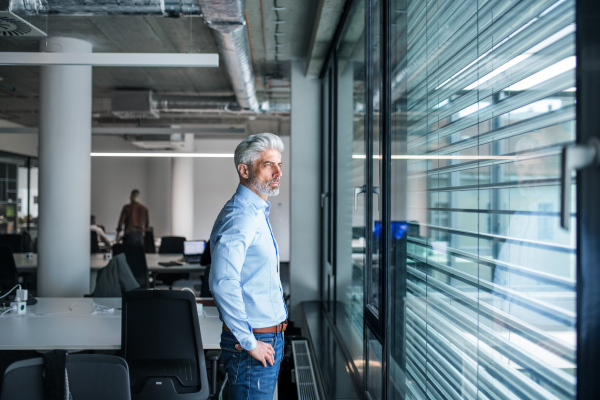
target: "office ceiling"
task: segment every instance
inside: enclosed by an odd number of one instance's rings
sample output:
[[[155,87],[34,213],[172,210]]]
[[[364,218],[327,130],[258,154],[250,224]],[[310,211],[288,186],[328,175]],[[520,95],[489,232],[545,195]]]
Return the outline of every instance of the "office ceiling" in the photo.
[[[245,0],[245,11],[257,99],[262,108],[257,111],[243,110],[238,106],[230,77],[224,65],[222,55],[219,68],[185,68],[93,67],[93,127],[129,127],[212,126],[244,126],[246,134],[271,131],[289,135],[290,97],[290,83],[289,60],[303,60],[308,75],[318,75],[342,13],[345,0]],[[94,52],[129,53],[220,53],[213,31],[199,15],[174,18],[157,15],[67,15],[50,13],[25,17],[28,22],[50,36],[62,36],[85,40],[93,44]],[[22,127],[38,127],[39,66],[0,66],[0,119]],[[112,92],[125,90],[151,90],[156,98],[183,99],[198,103],[190,109],[160,110],[158,119],[122,119],[112,114]],[[0,52],[37,52],[42,38],[0,36]]]

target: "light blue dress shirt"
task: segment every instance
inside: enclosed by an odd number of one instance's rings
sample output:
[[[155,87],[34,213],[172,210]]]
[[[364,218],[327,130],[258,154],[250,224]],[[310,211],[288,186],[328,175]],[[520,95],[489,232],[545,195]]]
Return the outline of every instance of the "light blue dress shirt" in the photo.
[[[212,260],[209,282],[221,319],[233,333],[244,349],[251,350],[256,346],[256,340],[252,332],[252,328],[270,327],[279,324],[287,318],[287,311],[284,303],[279,271],[278,248],[268,218],[271,205],[245,186],[240,184],[232,198],[226,203],[216,220],[210,238],[210,248]]]

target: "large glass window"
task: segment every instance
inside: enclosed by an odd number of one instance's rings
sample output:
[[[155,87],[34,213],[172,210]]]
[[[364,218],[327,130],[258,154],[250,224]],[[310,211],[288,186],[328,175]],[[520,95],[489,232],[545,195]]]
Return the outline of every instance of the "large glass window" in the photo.
[[[407,237],[392,235],[393,307],[390,315],[394,315],[391,343],[390,398],[575,399],[576,287],[575,228],[570,233],[559,228],[560,149],[575,139],[575,2],[571,0],[511,1],[446,1],[392,0],[392,196],[392,225],[407,222]],[[573,211],[571,225],[576,223]]]
[[[336,323],[347,339],[346,345],[358,372],[364,377],[364,351],[363,346],[364,328],[363,324],[365,267],[367,260],[367,244],[369,240],[366,228],[365,206],[368,200],[366,194],[367,172],[365,168],[365,134],[366,114],[365,95],[366,81],[364,11],[364,0],[354,2],[348,16],[348,21],[335,57],[336,87],[336,139],[335,143],[337,154],[336,161],[336,211],[337,215],[336,238],[336,290],[338,302],[336,306]]]
[[[17,234],[27,231],[33,238],[37,237],[37,219],[38,215],[37,202],[37,160],[29,157],[8,153],[0,152],[0,234]]]

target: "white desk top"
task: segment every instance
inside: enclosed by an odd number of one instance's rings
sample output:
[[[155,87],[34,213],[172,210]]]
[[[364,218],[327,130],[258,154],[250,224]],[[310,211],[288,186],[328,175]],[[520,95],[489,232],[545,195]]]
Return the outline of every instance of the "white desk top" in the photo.
[[[185,264],[181,266],[172,266],[168,267],[159,265],[159,262],[170,262],[181,258],[181,254],[168,254],[146,253],[147,266],[150,271],[162,273],[177,273],[200,272],[204,271],[206,267],[199,264]],[[32,258],[27,258],[25,253],[15,253],[14,256],[15,263],[19,272],[35,272],[38,264],[38,255],[34,253]],[[109,260],[104,259],[104,253],[90,254],[90,268],[93,270],[98,270],[103,268],[108,264]]]
[[[121,349],[121,298],[37,298],[38,304],[28,307],[26,315],[17,315],[10,312],[0,318],[0,350],[48,350],[55,349],[78,350],[98,350]],[[204,349],[219,349],[220,336],[222,328],[222,324],[218,317],[216,307],[205,307],[199,317],[200,330]],[[96,305],[101,305],[114,308],[112,313],[93,312],[98,309]],[[0,313],[6,310],[0,308]]]

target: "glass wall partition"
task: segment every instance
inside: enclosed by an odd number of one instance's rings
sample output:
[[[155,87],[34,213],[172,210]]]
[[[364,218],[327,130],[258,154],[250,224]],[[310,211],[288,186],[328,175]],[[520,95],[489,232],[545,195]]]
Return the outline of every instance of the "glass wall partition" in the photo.
[[[396,331],[405,326],[405,337],[394,338],[394,349],[405,349],[392,359],[400,366],[392,398],[462,398],[575,399],[575,265],[575,235],[559,228],[561,148],[575,139],[575,15],[574,1],[501,2],[497,1],[424,2],[412,0],[391,2],[399,21],[392,28],[393,53],[398,64],[393,73],[403,76],[405,86],[393,98],[398,103],[393,129],[392,172],[401,178],[406,176],[406,185],[392,185],[392,193],[406,192],[406,209],[400,200],[391,210],[409,220],[406,260],[397,259],[395,268],[406,269],[406,292],[399,291],[391,296],[405,296],[405,303],[391,313],[405,315],[396,321]]]
[[[576,399],[576,366],[578,270],[576,183],[567,189],[571,194],[570,231],[560,228],[561,151],[576,141],[576,9],[574,0],[511,1],[491,0],[365,0],[349,2],[349,16],[341,30],[327,77],[329,112],[334,128],[324,133],[333,159],[330,168],[332,219],[336,234],[331,244],[335,285],[328,289],[328,306],[370,399]]]
[[[364,329],[363,325],[364,311],[364,295],[363,291],[369,238],[367,234],[365,211],[369,200],[366,195],[366,185],[368,173],[365,167],[365,117],[366,113],[365,94],[366,83],[364,5],[364,1],[355,1],[349,11],[347,24],[341,36],[341,42],[336,52],[332,69],[335,76],[336,121],[335,140],[336,156],[335,160],[336,172],[335,198],[336,228],[336,254],[335,259],[336,283],[335,322],[339,329],[345,333],[347,349],[352,359],[353,366],[364,378]]]

